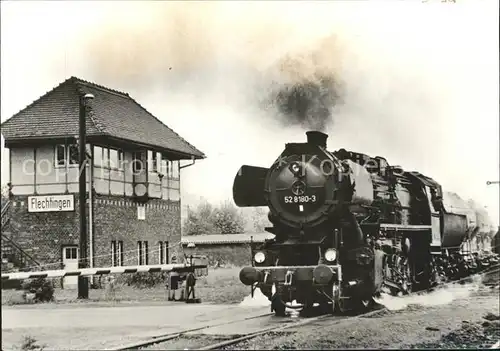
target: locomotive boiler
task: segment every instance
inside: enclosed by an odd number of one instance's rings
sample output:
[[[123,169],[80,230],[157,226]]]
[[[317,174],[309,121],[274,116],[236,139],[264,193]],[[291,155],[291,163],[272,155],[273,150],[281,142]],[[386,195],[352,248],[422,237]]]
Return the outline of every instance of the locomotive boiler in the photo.
[[[368,308],[383,290],[397,295],[430,287],[444,280],[455,279],[493,264],[499,258],[483,249],[496,233],[484,211],[474,204],[465,202],[457,194],[444,192],[439,183],[421,173],[405,171],[400,166],[392,166],[382,157],[374,157],[341,149],[332,153],[326,149],[328,135],[317,131],[308,131],[306,143],[287,143],[284,150],[270,168],[243,165],[236,176],[233,187],[233,198],[238,207],[268,206],[271,227],[265,229],[275,236],[263,244],[252,245],[253,264],[240,270],[240,279],[243,284],[259,289],[270,299],[272,311],[281,316],[294,300],[304,312],[318,304],[333,311]]]

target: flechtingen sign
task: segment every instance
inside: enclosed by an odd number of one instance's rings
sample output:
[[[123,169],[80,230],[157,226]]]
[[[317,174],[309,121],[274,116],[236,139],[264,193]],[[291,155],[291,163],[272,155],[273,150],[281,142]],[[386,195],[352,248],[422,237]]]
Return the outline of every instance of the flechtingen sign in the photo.
[[[28,197],[28,212],[66,212],[75,210],[74,195],[56,195],[36,196],[32,196]]]

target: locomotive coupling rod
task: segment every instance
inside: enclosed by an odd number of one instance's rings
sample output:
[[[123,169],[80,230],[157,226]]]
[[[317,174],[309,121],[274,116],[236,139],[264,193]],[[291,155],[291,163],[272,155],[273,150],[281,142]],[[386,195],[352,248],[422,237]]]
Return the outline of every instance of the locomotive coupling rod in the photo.
[[[286,286],[290,286],[292,283],[293,273],[295,272],[291,271],[287,271],[286,275],[285,276],[285,280],[284,285]]]

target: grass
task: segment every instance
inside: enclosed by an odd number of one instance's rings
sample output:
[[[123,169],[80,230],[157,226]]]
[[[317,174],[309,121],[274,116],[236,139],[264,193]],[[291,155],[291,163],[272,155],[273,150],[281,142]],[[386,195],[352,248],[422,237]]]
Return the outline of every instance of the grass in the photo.
[[[16,350],[25,351],[42,351],[45,349],[46,345],[39,345],[37,340],[34,338],[30,336],[24,336],[19,346],[15,347]]]
[[[201,277],[197,280],[195,290],[196,297],[201,299],[203,303],[214,303],[218,304],[229,303],[238,303],[242,301],[244,297],[250,295],[250,289],[239,281],[239,272],[240,268],[236,267],[228,268],[209,269],[208,276]],[[82,303],[103,303],[105,304],[114,303],[162,303],[168,300],[167,292],[164,284],[160,284],[152,288],[136,288],[122,284],[118,284],[112,292],[110,289],[91,289],[89,292],[89,300]],[[30,304],[22,298],[22,291],[10,290],[2,290],[2,305],[13,305]],[[61,289],[57,288],[54,294],[55,303],[81,303],[77,298],[77,290]],[[177,291],[176,296],[178,299],[181,291]],[[46,303],[50,305],[54,303]]]

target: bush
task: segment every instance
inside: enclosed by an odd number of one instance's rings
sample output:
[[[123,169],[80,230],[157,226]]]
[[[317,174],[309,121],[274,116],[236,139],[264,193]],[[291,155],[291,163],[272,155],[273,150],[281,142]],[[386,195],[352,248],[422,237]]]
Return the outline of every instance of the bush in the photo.
[[[155,272],[151,273],[145,272],[137,272],[139,273],[129,274],[125,275],[124,279],[124,283],[129,286],[137,288],[151,288],[160,285],[164,285],[166,281],[167,274],[162,272]]]
[[[45,346],[44,345],[40,345],[38,344],[36,339],[30,336],[25,336],[19,348],[23,351],[40,351],[44,350]]]
[[[52,282],[47,280],[44,278],[37,278],[35,279],[23,281],[22,288],[25,292],[24,295],[26,299],[28,293],[34,294],[34,302],[49,302],[54,300],[54,287]]]

